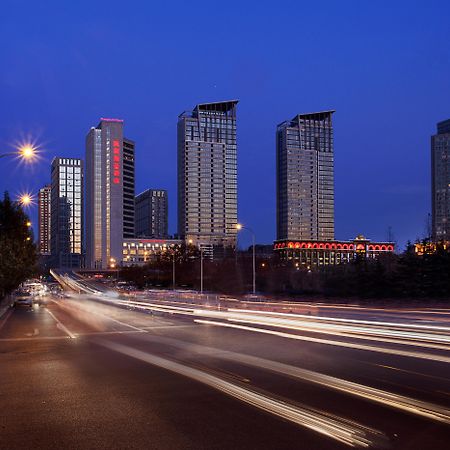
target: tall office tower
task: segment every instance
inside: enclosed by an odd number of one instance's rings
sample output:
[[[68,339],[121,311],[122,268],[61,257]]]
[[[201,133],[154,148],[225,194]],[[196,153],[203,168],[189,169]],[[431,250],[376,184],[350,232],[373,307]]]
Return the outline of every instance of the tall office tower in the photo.
[[[199,104],[191,112],[185,112],[180,115],[178,121],[178,232],[181,238],[200,246],[236,247],[237,205],[237,158],[236,135],[236,116],[237,100]]]
[[[97,127],[91,129],[86,138],[86,265],[90,268],[103,268],[114,267],[122,261],[122,247],[124,238],[134,237],[134,142],[123,138],[123,120],[102,118]]]
[[[277,169],[277,239],[318,240],[334,240],[334,161],[332,115],[335,111],[324,111],[307,114],[299,114],[290,121],[286,121],[278,125],[276,133]]]
[[[82,252],[83,230],[82,226],[83,210],[83,162],[81,159],[57,157],[53,159],[51,167],[51,245],[50,243],[52,266],[61,268],[80,267],[82,260]]]
[[[50,255],[50,236],[51,204],[51,185],[46,185],[39,190],[38,197],[38,228],[39,250],[40,255]]]
[[[432,183],[432,233],[434,241],[450,241],[450,119],[437,123],[437,134],[431,137]]]
[[[136,237],[164,238],[168,238],[168,196],[166,190],[160,190],[148,189],[135,197],[135,227]]]

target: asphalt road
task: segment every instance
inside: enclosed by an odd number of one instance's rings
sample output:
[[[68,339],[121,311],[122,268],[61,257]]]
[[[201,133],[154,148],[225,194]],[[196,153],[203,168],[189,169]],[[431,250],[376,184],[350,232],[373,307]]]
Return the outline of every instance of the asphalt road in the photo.
[[[312,307],[310,311],[246,304],[205,307],[191,300],[138,297],[130,300],[77,295],[70,298],[45,297],[31,309],[13,309],[0,320],[0,449],[8,449],[308,449],[373,448],[413,449],[448,449],[450,440],[450,315],[444,310],[379,311],[356,308]]]

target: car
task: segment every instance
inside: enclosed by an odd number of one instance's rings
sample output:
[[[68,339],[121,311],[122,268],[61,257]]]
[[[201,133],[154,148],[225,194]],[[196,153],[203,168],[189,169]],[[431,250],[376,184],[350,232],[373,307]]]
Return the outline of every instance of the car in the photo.
[[[26,306],[31,308],[33,306],[33,302],[32,298],[30,294],[24,292],[17,296],[13,305],[17,307]]]

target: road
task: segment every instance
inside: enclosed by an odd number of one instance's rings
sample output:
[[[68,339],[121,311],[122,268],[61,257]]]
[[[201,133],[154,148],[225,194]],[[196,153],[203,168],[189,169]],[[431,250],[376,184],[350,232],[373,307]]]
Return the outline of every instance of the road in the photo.
[[[250,449],[339,449],[343,448],[448,449],[450,434],[450,311],[425,309],[403,310],[383,310],[333,306],[298,307],[294,304],[272,305],[229,302],[208,305],[184,296],[177,298],[141,296],[123,299],[105,294],[95,296],[74,294],[69,298],[46,296],[31,309],[13,309],[0,320],[0,449]]]

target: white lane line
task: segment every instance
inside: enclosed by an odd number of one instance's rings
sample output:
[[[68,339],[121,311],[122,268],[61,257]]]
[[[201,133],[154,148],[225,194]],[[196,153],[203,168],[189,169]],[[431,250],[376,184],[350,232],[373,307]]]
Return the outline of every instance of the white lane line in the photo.
[[[262,393],[256,392],[197,369],[148,353],[116,343],[103,341],[98,343],[114,351],[195,380],[250,405],[326,436],[349,446],[366,448],[372,445],[385,444],[387,440],[386,436],[380,432],[344,418],[321,411],[309,409],[281,401]]]
[[[33,337],[13,338],[0,338],[0,342],[15,342],[26,341],[53,340],[67,340],[67,336],[41,336],[37,337]]]
[[[394,355],[429,360],[450,363],[450,357],[425,353],[391,349],[360,344],[350,343],[316,338],[300,335],[260,328],[207,320],[197,319],[193,322],[204,324],[238,329],[266,334],[268,334],[286,338],[311,342],[322,344],[375,352],[390,354]]]
[[[49,309],[48,308],[46,310],[57,323],[58,327],[67,334],[70,338],[75,339],[77,336],[68,329]]]

